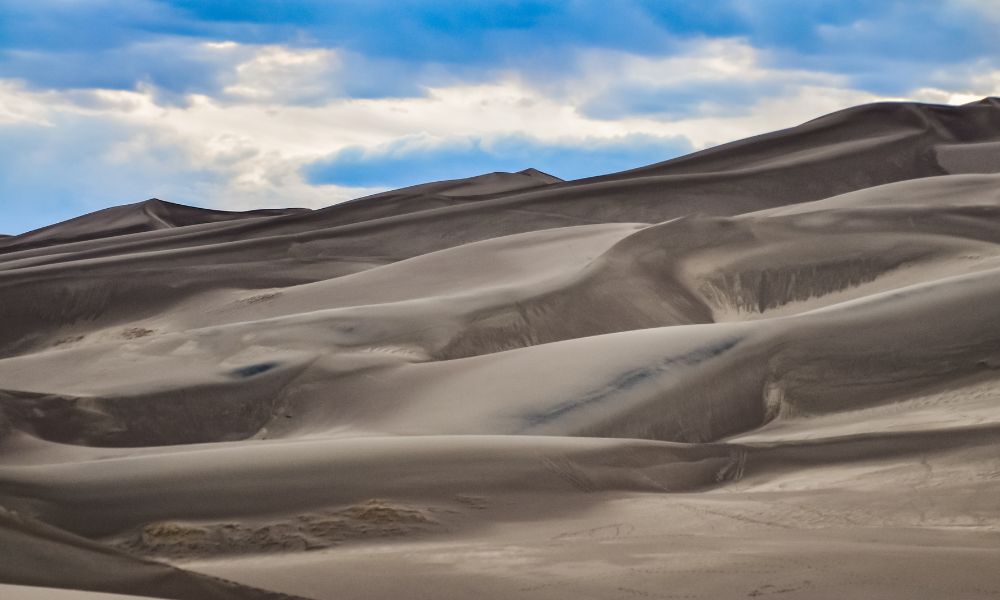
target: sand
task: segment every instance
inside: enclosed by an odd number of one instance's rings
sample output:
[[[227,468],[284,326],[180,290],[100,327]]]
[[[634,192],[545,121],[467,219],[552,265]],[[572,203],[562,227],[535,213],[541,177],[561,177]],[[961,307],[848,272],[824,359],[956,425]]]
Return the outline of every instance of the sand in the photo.
[[[317,210],[211,211],[155,200],[108,209],[0,241],[0,593],[3,598],[496,598],[986,598],[1000,596],[1000,219],[1000,100],[992,98],[958,107],[901,103],[859,106],[794,127],[631,171],[569,182],[532,169],[415,186]]]

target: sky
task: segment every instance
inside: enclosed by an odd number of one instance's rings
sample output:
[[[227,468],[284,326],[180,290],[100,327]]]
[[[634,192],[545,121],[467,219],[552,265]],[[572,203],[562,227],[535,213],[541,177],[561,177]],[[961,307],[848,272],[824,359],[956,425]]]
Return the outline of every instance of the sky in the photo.
[[[654,163],[725,142],[794,125],[829,112],[872,101],[903,100],[958,104],[1000,93],[1000,53],[994,40],[1000,23],[1000,0],[604,0],[599,2],[348,0],[0,0],[0,233],[16,234],[105,207],[152,198],[225,210],[299,206],[315,208],[415,183],[533,167],[570,180]]]

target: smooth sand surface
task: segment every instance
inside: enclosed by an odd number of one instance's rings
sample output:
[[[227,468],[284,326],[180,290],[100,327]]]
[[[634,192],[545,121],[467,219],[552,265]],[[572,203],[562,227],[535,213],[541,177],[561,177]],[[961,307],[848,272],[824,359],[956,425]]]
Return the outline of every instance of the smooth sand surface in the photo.
[[[567,182],[533,169],[414,186],[317,210],[214,212],[156,200],[108,209],[0,241],[0,597],[7,598],[518,598],[1000,598],[1000,100],[993,98],[959,107],[890,103],[856,107],[783,130],[631,171]]]
[[[143,598],[142,596],[111,594],[45,587],[24,586],[0,584],[0,596],[8,600],[125,600]]]

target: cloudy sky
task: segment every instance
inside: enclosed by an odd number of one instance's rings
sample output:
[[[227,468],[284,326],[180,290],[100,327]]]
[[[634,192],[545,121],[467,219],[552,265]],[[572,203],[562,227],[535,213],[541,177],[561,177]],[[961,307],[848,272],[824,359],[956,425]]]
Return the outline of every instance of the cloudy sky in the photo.
[[[888,98],[959,104],[1000,93],[999,2],[992,0],[710,0],[565,2],[253,0],[0,0],[0,233],[18,233],[107,206],[157,197],[186,204],[235,210],[273,206],[323,206],[382,190],[426,181],[534,167],[568,179],[610,172],[668,159],[701,148],[795,124],[852,105]]]

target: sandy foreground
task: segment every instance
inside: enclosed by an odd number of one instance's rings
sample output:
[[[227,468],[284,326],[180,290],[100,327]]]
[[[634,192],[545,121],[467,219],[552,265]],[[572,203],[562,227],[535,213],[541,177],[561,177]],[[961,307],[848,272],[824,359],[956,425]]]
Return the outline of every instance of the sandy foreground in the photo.
[[[1000,597],[1000,98],[957,107],[893,103],[859,106],[792,128],[630,171],[568,183],[533,169],[420,185],[314,211],[294,209],[229,213],[151,201],[108,209],[22,235],[0,238],[0,598],[29,600],[200,599],[585,598],[977,599]]]

